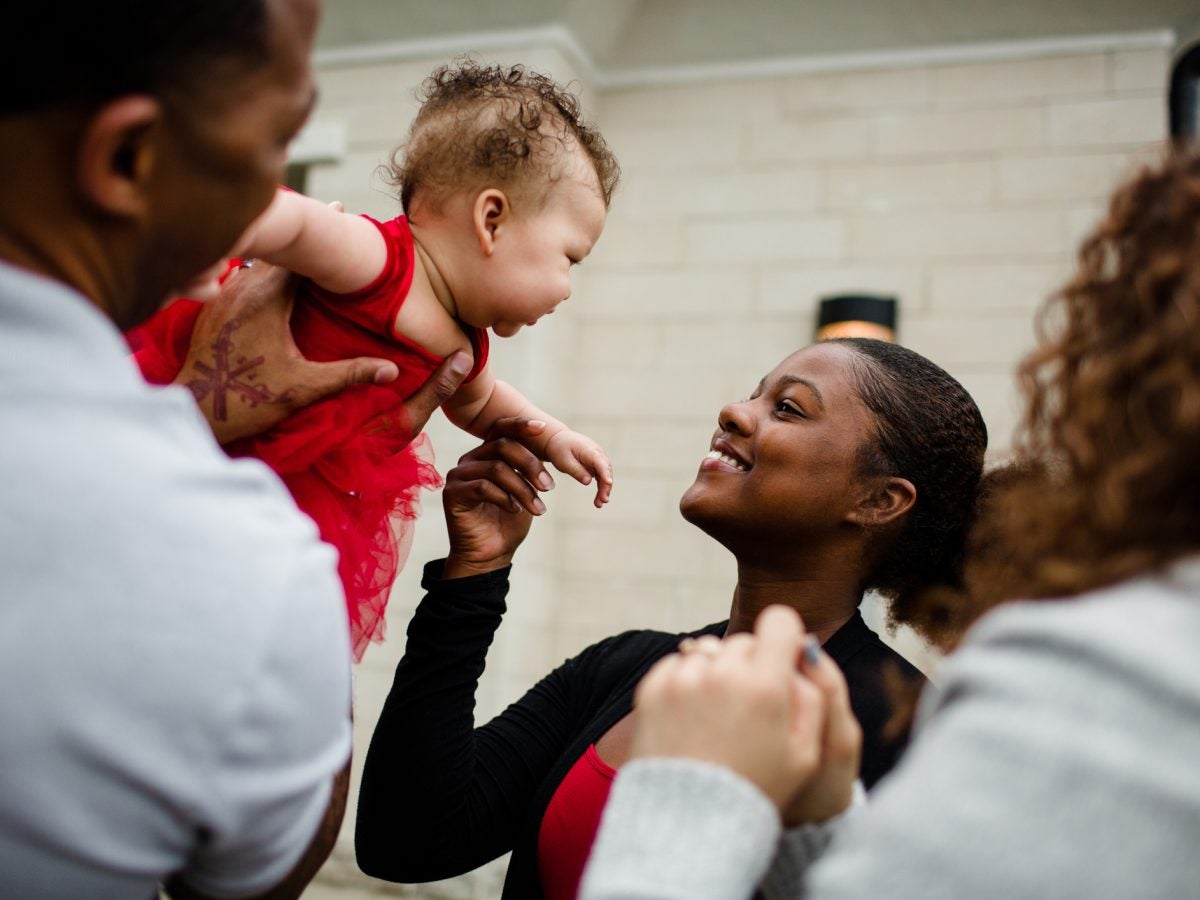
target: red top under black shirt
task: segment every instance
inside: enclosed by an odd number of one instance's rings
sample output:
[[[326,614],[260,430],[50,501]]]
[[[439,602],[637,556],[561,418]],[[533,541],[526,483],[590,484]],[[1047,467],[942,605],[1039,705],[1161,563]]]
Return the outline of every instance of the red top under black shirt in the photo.
[[[544,813],[539,832],[537,854],[539,874],[544,897],[548,900],[575,900],[582,874],[599,826],[601,817],[616,771],[599,757],[595,745],[591,744],[568,772],[552,797]]]

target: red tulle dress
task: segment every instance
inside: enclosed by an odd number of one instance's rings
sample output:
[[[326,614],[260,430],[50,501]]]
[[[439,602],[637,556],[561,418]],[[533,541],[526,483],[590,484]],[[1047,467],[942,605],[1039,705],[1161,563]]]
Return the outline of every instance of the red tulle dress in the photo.
[[[352,294],[332,294],[306,281],[299,290],[291,322],[295,341],[307,359],[327,362],[360,356],[388,358],[399,364],[399,379],[386,385],[358,385],[306,407],[264,433],[226,445],[230,456],[260,458],[279,474],[300,507],[315,521],[323,539],[339,550],[339,572],[345,589],[353,653],[360,660],[369,642],[382,640],[385,626],[384,613],[393,581],[406,559],[411,539],[411,524],[419,512],[419,490],[441,485],[425,435],[413,439],[402,402],[438,367],[443,359],[393,331],[395,317],[411,286],[414,246],[407,220],[403,216],[383,223],[370,219],[380,230],[388,247],[386,267],[372,284]],[[154,384],[173,382],[183,365],[201,301],[177,300],[126,336],[144,376]],[[218,342],[214,369],[198,373],[198,390],[234,392],[254,402],[264,388],[237,379],[244,360],[230,359]],[[488,342],[486,330],[470,329],[475,360],[469,381],[487,364]]]

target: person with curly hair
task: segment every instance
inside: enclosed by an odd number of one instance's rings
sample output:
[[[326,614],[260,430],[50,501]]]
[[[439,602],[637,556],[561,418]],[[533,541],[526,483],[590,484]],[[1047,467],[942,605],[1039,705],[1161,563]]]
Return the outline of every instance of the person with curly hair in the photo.
[[[914,598],[932,585],[957,585],[965,535],[988,440],[981,413],[965,389],[945,371],[910,349],[873,339],[839,339],[814,344],[785,358],[743,399],[724,406],[694,482],[680,500],[681,514],[732,553],[739,568],[728,619],[686,634],[631,630],[594,644],[556,669],[490,722],[474,728],[475,693],[490,644],[506,609],[509,562],[528,530],[545,470],[529,451],[502,438],[474,450],[448,475],[444,498],[451,548],[448,558],[425,567],[425,596],[409,625],[407,646],[366,756],[359,796],[356,842],[359,865],[369,874],[399,883],[438,880],[467,872],[511,850],[504,898],[572,900],[614,773],[626,763],[637,715],[633,689],[648,668],[681,644],[710,649],[722,635],[747,632],[764,605],[784,602],[798,611],[848,678],[851,713],[865,735],[861,765],[853,767],[869,787],[885,775],[902,751],[905,736],[892,731],[891,682],[923,681],[921,674],[867,627],[858,609],[869,588],[890,599],[891,620],[925,628]]]
[[[639,723],[632,760],[616,781],[580,896],[582,900],[745,899],[766,874],[770,898],[1062,898],[1131,897],[1166,900],[1195,896],[1200,879],[1200,667],[1196,660],[1200,626],[1200,182],[1200,148],[1179,140],[1161,163],[1144,170],[1116,192],[1104,220],[1082,244],[1077,272],[1039,315],[1039,344],[1018,369],[1027,402],[1013,464],[997,479],[968,547],[964,586],[977,619],[943,667],[940,692],[924,695],[912,742],[901,763],[863,805],[851,802],[857,740],[844,699],[845,683],[826,653],[803,652],[804,626],[789,611],[773,609],[757,635],[708,654],[669,657],[638,689]],[[741,740],[721,742],[735,726]]]
[[[441,479],[419,440],[411,443],[402,401],[446,358],[456,356],[468,377],[443,409],[454,424],[482,438],[499,418],[520,415],[547,423],[532,443],[539,456],[585,484],[596,483],[596,507],[607,502],[612,486],[612,467],[600,445],[537,408],[514,387],[496,378],[488,364],[488,331],[505,338],[536,322],[571,295],[570,271],[587,256],[601,235],[620,169],[600,133],[582,119],[578,99],[549,78],[520,66],[505,67],[466,60],[437,69],[424,83],[423,103],[392,166],[405,213],[383,223],[284,189],[242,238],[236,251],[245,267],[259,257],[304,276],[292,320],[296,345],[307,358],[324,361],[364,355],[395,361],[401,376],[387,383],[360,385],[299,411],[269,431],[226,444],[231,455],[258,457],[273,467],[339,554],[356,659],[384,633],[384,608],[407,549],[408,523],[417,516],[419,487],[438,487]],[[239,376],[240,363],[216,341],[217,366],[188,364],[188,344],[201,303],[194,300],[175,302],[129,338],[148,380],[186,383],[218,426],[231,391],[258,403],[261,386]]]

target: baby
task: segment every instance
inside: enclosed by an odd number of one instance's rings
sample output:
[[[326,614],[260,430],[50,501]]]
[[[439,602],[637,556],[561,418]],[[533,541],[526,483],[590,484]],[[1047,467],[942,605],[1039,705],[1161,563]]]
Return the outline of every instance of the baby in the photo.
[[[404,521],[416,516],[416,489],[440,484],[439,476],[409,436],[401,402],[449,355],[460,350],[473,355],[473,370],[444,409],[451,422],[480,437],[501,417],[526,416],[547,423],[530,447],[543,459],[585,484],[596,481],[596,507],[608,502],[612,481],[611,463],[599,445],[536,407],[515,388],[495,378],[488,364],[488,330],[507,338],[548,314],[570,296],[570,273],[598,241],[620,170],[600,134],[581,120],[578,100],[542,75],[517,67],[482,66],[470,61],[435,71],[424,84],[424,99],[404,147],[393,156],[392,172],[405,214],[382,223],[283,189],[238,243],[237,256],[264,259],[305,276],[291,323],[299,350],[314,361],[373,355],[397,361],[401,376],[390,384],[359,386],[300,411],[265,434],[227,446],[232,455],[259,456],[276,470],[326,539],[339,549],[356,658],[371,640],[381,640],[387,595],[406,552]],[[183,300],[166,307],[136,335],[137,357],[150,381],[185,380],[200,399],[213,390],[235,390],[254,403],[255,384],[237,381],[237,360],[223,360],[219,338],[214,348],[218,365],[179,375],[198,304]]]

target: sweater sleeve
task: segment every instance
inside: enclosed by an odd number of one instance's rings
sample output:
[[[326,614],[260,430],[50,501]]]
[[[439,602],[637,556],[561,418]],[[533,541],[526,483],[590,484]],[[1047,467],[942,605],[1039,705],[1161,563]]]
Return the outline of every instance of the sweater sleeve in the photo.
[[[750,897],[773,857],[780,832],[779,814],[767,797],[746,780],[721,767],[693,760],[657,758],[634,760],[623,767],[615,781],[581,885],[579,900],[745,900]]]
[[[538,786],[561,753],[570,728],[570,681],[580,656],[563,664],[485,726],[474,728],[475,695],[488,650],[505,610],[508,570],[460,579],[440,580],[440,562],[427,565],[423,585],[427,592],[409,625],[407,646],[366,755],[355,832],[359,867],[372,876],[403,883],[439,880],[467,872],[511,850]]]
[[[780,840],[777,852],[766,875],[760,885],[761,893],[765,900],[794,900],[804,896],[804,879],[807,871],[825,852],[838,829],[859,808],[866,804],[866,792],[861,780],[854,783],[854,793],[851,807],[838,816],[828,821],[788,829]]]

